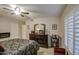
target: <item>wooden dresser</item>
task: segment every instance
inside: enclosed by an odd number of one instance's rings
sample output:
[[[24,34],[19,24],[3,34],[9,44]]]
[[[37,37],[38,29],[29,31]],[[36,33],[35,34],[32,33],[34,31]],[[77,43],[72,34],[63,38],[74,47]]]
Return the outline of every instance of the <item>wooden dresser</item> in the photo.
[[[38,35],[34,34],[29,34],[29,36],[30,40],[34,40],[38,42],[41,47],[46,47],[47,49],[48,45],[48,35],[44,35],[36,34]]]

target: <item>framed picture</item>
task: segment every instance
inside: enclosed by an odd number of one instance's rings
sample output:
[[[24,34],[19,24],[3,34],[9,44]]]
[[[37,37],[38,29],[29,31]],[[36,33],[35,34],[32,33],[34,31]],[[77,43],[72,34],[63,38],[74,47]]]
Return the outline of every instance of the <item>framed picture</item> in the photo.
[[[57,24],[52,24],[52,30],[57,30]]]

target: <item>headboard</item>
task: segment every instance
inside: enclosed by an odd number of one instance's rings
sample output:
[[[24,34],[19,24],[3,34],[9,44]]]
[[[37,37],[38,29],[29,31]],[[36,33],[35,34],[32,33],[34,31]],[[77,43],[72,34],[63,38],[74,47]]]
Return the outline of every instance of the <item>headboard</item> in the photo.
[[[5,33],[0,33],[0,40],[2,38],[6,38],[10,37],[10,32],[3,32]]]

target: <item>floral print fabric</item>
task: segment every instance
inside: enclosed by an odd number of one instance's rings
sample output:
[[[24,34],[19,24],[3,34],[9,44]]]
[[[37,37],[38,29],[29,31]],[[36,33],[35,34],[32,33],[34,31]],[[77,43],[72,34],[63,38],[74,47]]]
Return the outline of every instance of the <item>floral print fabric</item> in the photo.
[[[36,54],[38,49],[39,49],[39,44],[36,42],[32,40],[22,39],[13,39],[9,40],[0,42],[0,44],[4,47],[5,51],[5,52],[2,53],[5,55],[31,55]]]

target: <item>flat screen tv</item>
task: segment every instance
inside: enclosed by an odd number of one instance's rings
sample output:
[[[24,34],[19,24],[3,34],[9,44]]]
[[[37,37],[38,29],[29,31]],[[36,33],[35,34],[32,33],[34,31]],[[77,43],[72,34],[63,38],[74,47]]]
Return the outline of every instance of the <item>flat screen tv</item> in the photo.
[[[10,37],[10,32],[3,32],[5,33],[0,33],[0,40],[2,38],[6,38]]]

